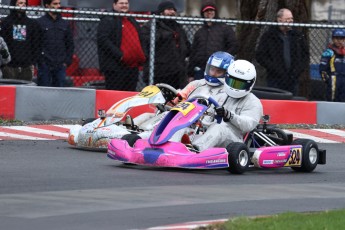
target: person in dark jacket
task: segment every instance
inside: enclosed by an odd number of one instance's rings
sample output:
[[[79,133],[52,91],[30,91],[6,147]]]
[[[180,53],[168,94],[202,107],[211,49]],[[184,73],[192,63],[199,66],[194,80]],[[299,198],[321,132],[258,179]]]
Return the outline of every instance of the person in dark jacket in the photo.
[[[267,70],[267,86],[286,90],[291,92],[296,96],[298,92],[299,82],[299,78],[303,71],[309,68],[309,50],[305,38],[302,33],[288,26],[278,26],[280,27],[273,26],[266,32],[262,36],[256,52],[256,61]],[[288,23],[293,23],[293,16],[290,10],[286,9],[280,9],[277,14],[277,22]]]
[[[17,79],[31,81],[33,77],[33,73],[34,65],[36,65],[40,54],[40,28],[38,24],[35,20],[29,18],[24,10],[11,10],[9,15],[2,20],[0,34],[4,39],[8,46],[9,51],[11,55],[11,61],[3,69],[3,78],[12,79]],[[11,0],[10,6],[27,7],[27,0]]]
[[[319,70],[323,80],[326,84],[326,97],[328,101],[345,102],[345,29],[336,29],[332,31],[332,41],[327,48],[322,54],[319,67]]]
[[[135,91],[138,80],[140,66],[141,68],[146,60],[145,53],[142,47],[141,29],[135,19],[131,17],[107,16],[102,18],[98,27],[97,36],[98,51],[100,68],[105,77],[105,83],[106,89],[113,90]],[[129,4],[128,0],[114,0],[113,7],[114,12],[128,13],[129,8]]]
[[[65,82],[66,74],[66,68],[72,63],[72,59],[74,48],[73,38],[71,28],[68,22],[62,18],[60,13],[52,12],[45,13],[45,15],[38,19],[42,32],[42,46],[40,58],[38,66],[38,86],[46,86],[63,87]],[[44,7],[51,9],[58,9],[61,7],[60,0],[44,0]]]
[[[191,45],[187,38],[187,36],[182,26],[172,19],[157,19],[156,27],[155,42],[154,65],[154,74],[153,83],[165,83],[177,88],[181,88],[185,86],[187,82],[186,65],[186,59],[189,55]],[[176,8],[173,2],[169,1],[163,1],[158,6],[157,15],[170,16],[177,16]],[[150,47],[150,30],[152,21],[148,21],[143,27],[144,44],[148,51]],[[144,75],[146,82],[150,78],[149,73],[149,63],[148,61],[144,67]],[[154,54],[150,54],[151,59]]]
[[[238,48],[238,44],[236,36],[232,28],[228,25],[224,23],[204,22],[204,24],[194,35],[188,68],[188,76],[192,78],[190,80],[196,79],[200,79],[204,78],[205,64],[207,61],[209,56],[213,53],[217,51],[222,51],[230,53],[232,55],[236,55]],[[215,19],[219,18],[217,9],[216,5],[212,2],[206,2],[202,5],[200,13],[203,18]]]

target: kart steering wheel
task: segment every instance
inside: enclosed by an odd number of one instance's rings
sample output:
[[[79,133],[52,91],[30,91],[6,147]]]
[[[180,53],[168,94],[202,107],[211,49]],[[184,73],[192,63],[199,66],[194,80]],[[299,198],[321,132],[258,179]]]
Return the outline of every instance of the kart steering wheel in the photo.
[[[182,96],[178,96],[178,91],[173,87],[167,84],[161,83],[156,84],[156,85],[161,91],[166,101],[165,105],[166,104],[169,102],[174,105],[175,105],[174,100],[176,97],[180,97]],[[179,99],[182,100],[182,98]]]
[[[209,103],[205,106],[211,107],[210,106],[212,103],[215,107],[215,108],[219,107],[219,106],[218,102],[211,97],[207,97],[202,95],[198,95],[196,96],[195,96],[187,100],[189,102],[191,102],[195,100],[198,100],[198,103],[201,104],[205,105],[205,101]],[[222,120],[222,117],[221,117],[217,115],[215,115],[215,119],[216,119],[218,124],[220,124]],[[200,98],[202,101],[199,102]]]

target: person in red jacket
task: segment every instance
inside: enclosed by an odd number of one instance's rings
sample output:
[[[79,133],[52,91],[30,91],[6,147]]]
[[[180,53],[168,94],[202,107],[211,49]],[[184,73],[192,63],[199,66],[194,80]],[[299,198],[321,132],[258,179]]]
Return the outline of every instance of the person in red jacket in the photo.
[[[142,47],[141,29],[135,19],[130,17],[108,16],[102,18],[98,27],[97,36],[97,41],[100,69],[105,77],[105,89],[114,90],[135,91],[138,80],[139,72],[139,68],[145,63],[146,59],[145,53]],[[129,9],[129,0],[114,0],[113,5],[113,11],[120,13],[128,13]]]

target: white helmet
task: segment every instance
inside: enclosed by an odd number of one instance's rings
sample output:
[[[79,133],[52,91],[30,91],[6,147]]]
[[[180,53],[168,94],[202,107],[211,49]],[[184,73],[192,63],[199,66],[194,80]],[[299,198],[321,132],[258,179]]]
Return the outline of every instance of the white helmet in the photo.
[[[248,61],[244,60],[237,60],[230,64],[230,65],[227,71],[227,76],[225,76],[225,80],[224,89],[227,94],[231,97],[236,98],[240,98],[245,96],[250,93],[255,83],[256,79],[256,70],[254,65]]]

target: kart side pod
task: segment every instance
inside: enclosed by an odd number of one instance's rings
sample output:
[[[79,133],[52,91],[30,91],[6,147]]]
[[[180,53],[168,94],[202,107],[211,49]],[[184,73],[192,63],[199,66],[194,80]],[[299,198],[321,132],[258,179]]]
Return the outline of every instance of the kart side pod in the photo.
[[[273,146],[275,147],[271,147],[265,148],[265,147],[257,149],[255,151],[252,158],[252,163],[253,163],[255,167],[264,168],[277,168],[284,167],[301,166],[302,158],[302,146]]]
[[[306,139],[295,139],[292,145],[282,146],[278,146],[264,147],[256,149],[253,155],[251,160],[255,167],[266,168],[270,168],[291,167],[293,170],[303,172],[310,172],[314,170],[318,164],[326,164],[326,150],[319,150],[317,145],[314,141]]]

